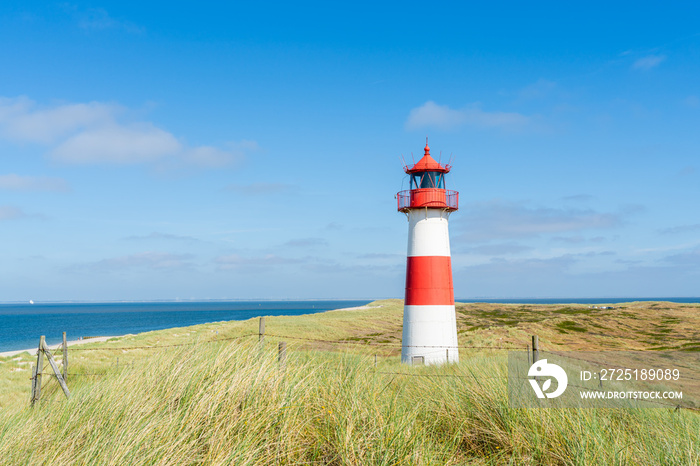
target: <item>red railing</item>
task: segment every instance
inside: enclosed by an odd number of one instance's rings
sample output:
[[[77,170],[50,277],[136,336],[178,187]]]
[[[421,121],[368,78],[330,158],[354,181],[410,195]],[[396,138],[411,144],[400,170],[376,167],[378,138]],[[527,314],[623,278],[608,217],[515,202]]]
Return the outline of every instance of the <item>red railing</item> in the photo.
[[[424,188],[402,191],[397,193],[398,211],[405,211],[412,208],[441,208],[453,211],[458,209],[458,192],[456,191],[434,188]]]

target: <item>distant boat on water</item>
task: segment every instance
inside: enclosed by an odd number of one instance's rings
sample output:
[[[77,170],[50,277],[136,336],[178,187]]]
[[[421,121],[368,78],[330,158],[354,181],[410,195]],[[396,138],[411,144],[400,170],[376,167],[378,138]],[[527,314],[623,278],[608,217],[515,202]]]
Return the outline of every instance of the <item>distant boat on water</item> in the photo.
[[[34,304],[34,301],[33,300],[29,300],[29,304]]]

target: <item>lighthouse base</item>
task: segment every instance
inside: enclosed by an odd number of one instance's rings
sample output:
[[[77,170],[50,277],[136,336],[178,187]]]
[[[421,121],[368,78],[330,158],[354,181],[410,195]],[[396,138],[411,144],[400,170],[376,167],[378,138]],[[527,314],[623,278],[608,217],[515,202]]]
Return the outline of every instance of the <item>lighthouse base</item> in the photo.
[[[440,364],[459,361],[458,345],[455,309],[455,305],[405,305],[403,317],[402,354],[402,363],[409,364]]]

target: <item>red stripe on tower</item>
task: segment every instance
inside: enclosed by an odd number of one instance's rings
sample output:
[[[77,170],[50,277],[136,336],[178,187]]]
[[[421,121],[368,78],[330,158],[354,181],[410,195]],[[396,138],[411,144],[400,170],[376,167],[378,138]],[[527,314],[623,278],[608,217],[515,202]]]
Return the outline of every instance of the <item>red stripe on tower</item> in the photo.
[[[454,296],[451,265],[451,258],[447,256],[415,256],[407,258],[405,301],[405,305],[454,305]]]

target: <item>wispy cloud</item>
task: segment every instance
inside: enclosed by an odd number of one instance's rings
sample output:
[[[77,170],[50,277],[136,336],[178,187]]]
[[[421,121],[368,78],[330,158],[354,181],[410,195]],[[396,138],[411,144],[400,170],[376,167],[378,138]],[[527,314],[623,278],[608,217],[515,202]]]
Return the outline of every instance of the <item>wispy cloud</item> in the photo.
[[[512,296],[535,296],[547,289],[549,294],[557,292],[556,284],[560,283],[563,277],[567,276],[572,268],[578,261],[573,255],[565,255],[556,257],[543,259],[531,258],[513,259],[495,258],[486,263],[478,264],[455,269],[455,283],[469,283],[474,293],[483,296],[487,295]]]
[[[575,232],[591,229],[602,229],[615,227],[621,225],[625,217],[636,211],[633,207],[614,213],[598,212],[591,209],[563,209],[544,207],[529,207],[523,204],[494,200],[487,202],[469,204],[462,209],[462,215],[459,221],[455,222],[457,233],[457,240],[474,242],[498,239],[512,239],[567,232]]]
[[[225,149],[209,146],[190,146],[180,138],[148,121],[133,121],[128,110],[117,104],[96,102],[63,104],[41,107],[26,97],[13,98],[0,98],[0,137],[11,141],[36,143],[48,146],[48,153],[54,160],[71,164],[157,164],[157,168],[168,169],[187,167],[213,168],[231,164],[244,158],[247,152],[258,148],[254,141],[231,142]]]
[[[223,189],[245,195],[255,195],[255,196],[267,194],[289,193],[297,190],[298,188],[292,185],[281,183],[272,183],[258,182],[260,183],[244,184],[229,184]]]
[[[697,171],[696,167],[691,166],[687,166],[685,167],[679,171],[679,175],[682,176],[689,176],[694,175]]]
[[[659,233],[664,235],[673,234],[689,233],[696,232],[700,232],[700,223],[696,224],[683,225],[672,227],[666,228],[659,230]]]
[[[331,222],[324,227],[325,230],[334,231],[339,231],[343,229],[344,228],[343,225],[337,222]]]
[[[573,195],[562,197],[562,200],[567,201],[583,202],[588,201],[594,199],[594,196],[586,194],[576,194],[578,195]]]
[[[510,242],[506,243],[488,244],[467,248],[461,250],[457,249],[458,252],[463,252],[467,254],[493,256],[513,255],[534,250],[534,248],[532,247],[520,244]]]
[[[520,90],[518,95],[521,99],[528,100],[538,99],[546,97],[552,93],[556,89],[557,85],[555,82],[541,78],[534,83],[527,86]]]
[[[683,102],[686,106],[693,108],[697,108],[700,107],[700,98],[697,97],[699,96],[694,95],[690,95],[684,99]]]
[[[95,262],[77,265],[71,268],[75,270],[86,270],[104,272],[110,272],[124,269],[141,268],[152,270],[159,270],[163,271],[190,268],[192,265],[191,260],[193,256],[189,254],[175,254],[160,252],[147,251],[145,252],[105,259]]]
[[[359,259],[368,260],[395,260],[399,259],[403,263],[405,260],[405,254],[380,253],[379,253],[368,253],[355,256]]]
[[[234,270],[248,272],[254,272],[258,273],[263,272],[275,267],[286,265],[293,265],[303,263],[304,259],[282,257],[274,254],[268,254],[263,256],[251,257],[244,257],[237,254],[233,254],[218,257],[214,260],[219,270]]]
[[[306,238],[294,239],[286,242],[283,246],[287,247],[302,248],[311,248],[328,246],[328,241],[322,238]]]
[[[700,267],[700,248],[695,248],[697,249],[686,251],[681,253],[668,256],[664,258],[664,261],[675,265],[682,266],[687,266],[695,268]]]
[[[69,192],[70,188],[67,182],[63,178],[45,177],[22,176],[15,174],[9,174],[7,175],[0,175],[0,190],[25,191],[39,191],[62,192]]]
[[[61,5],[64,11],[71,15],[79,28],[88,32],[94,32],[108,30],[119,30],[133,34],[139,34],[145,32],[145,28],[127,20],[114,18],[104,8],[92,8],[82,9],[75,5],[65,3]]]
[[[648,55],[638,59],[632,65],[633,69],[642,70],[649,70],[658,66],[666,59],[666,55]]]
[[[0,206],[0,221],[5,220],[9,220],[27,217],[27,215],[21,209],[11,206]]]
[[[460,109],[453,109],[446,105],[438,105],[433,101],[429,101],[421,106],[411,110],[405,125],[406,129],[411,130],[430,127],[447,130],[463,126],[470,126],[482,128],[520,129],[532,121],[531,117],[513,112],[488,112],[481,110],[478,105],[474,105]]]
[[[186,236],[165,233],[157,232],[153,232],[147,235],[135,236],[124,237],[125,240],[162,240],[181,241],[185,241],[190,242],[199,241],[196,237]]]

